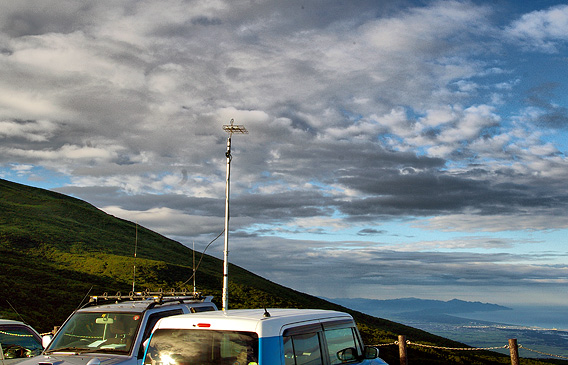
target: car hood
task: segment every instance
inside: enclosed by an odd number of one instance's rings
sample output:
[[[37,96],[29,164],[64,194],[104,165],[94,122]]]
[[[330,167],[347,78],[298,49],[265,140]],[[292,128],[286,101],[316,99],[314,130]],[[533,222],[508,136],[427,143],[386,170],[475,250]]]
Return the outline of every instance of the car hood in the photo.
[[[49,355],[40,355],[17,364],[18,365],[97,365],[132,364],[136,364],[137,360],[127,356],[120,356],[104,354],[82,354],[78,355],[70,354],[67,355],[63,354],[51,354]]]

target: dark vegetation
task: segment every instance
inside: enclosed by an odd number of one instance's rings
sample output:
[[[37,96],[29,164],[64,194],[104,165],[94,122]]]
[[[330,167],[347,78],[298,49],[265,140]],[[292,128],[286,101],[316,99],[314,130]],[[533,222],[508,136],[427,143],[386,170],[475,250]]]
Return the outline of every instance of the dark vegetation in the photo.
[[[192,251],[181,244],[130,222],[109,215],[83,201],[57,193],[0,180],[0,317],[24,320],[41,332],[47,332],[64,321],[68,315],[82,303],[87,295],[129,293],[132,287],[135,236],[138,229],[136,269],[136,290],[172,289],[192,291],[192,280],[186,283],[192,274]],[[290,307],[333,309],[350,312],[357,321],[367,344],[392,344],[380,348],[381,357],[391,364],[398,364],[398,347],[393,344],[399,334],[404,334],[411,342],[448,347],[467,347],[462,344],[387,320],[363,314],[271,282],[233,264],[230,268],[230,308]],[[487,351],[451,351],[410,346],[408,354],[410,364],[510,364],[510,357]],[[198,273],[199,289],[204,295],[214,295],[216,304],[220,306],[222,282],[222,262],[205,254]],[[523,359],[522,364],[568,363],[560,361]]]

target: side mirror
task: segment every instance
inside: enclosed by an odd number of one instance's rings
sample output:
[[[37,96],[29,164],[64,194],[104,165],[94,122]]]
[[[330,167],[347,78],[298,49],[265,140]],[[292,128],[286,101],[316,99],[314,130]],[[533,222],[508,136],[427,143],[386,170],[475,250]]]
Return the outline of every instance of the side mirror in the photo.
[[[53,339],[53,335],[49,334],[51,335],[46,335],[42,336],[42,345],[44,349],[48,347],[48,346],[52,340]]]
[[[376,347],[366,346],[365,345],[364,352],[364,358],[367,359],[375,359],[379,357],[379,351]]]
[[[356,360],[357,356],[357,350],[354,348],[350,347],[341,350],[337,352],[337,358],[342,362],[344,362]]]

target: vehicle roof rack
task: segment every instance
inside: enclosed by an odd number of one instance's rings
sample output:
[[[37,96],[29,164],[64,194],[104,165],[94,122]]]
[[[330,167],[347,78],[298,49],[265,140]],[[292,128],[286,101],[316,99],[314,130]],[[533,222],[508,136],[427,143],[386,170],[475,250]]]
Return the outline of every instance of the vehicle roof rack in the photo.
[[[122,295],[120,291],[113,295],[109,295],[105,292],[102,296],[90,296],[89,302],[82,307],[85,307],[102,304],[116,303],[130,301],[149,301],[149,307],[151,307],[169,302],[176,302],[183,303],[186,301],[203,301],[210,300],[210,297],[204,297],[201,293],[193,292],[188,292],[187,290],[177,291],[173,289],[168,291],[164,291],[160,289],[159,291],[152,291],[146,290],[142,292],[131,292],[127,295]]]

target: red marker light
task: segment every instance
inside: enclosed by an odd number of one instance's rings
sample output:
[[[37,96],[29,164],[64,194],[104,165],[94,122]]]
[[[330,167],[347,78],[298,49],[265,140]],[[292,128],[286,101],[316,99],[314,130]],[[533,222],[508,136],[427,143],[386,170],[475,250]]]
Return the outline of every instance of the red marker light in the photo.
[[[202,328],[209,328],[211,325],[208,323],[199,323],[198,322],[197,327]]]

